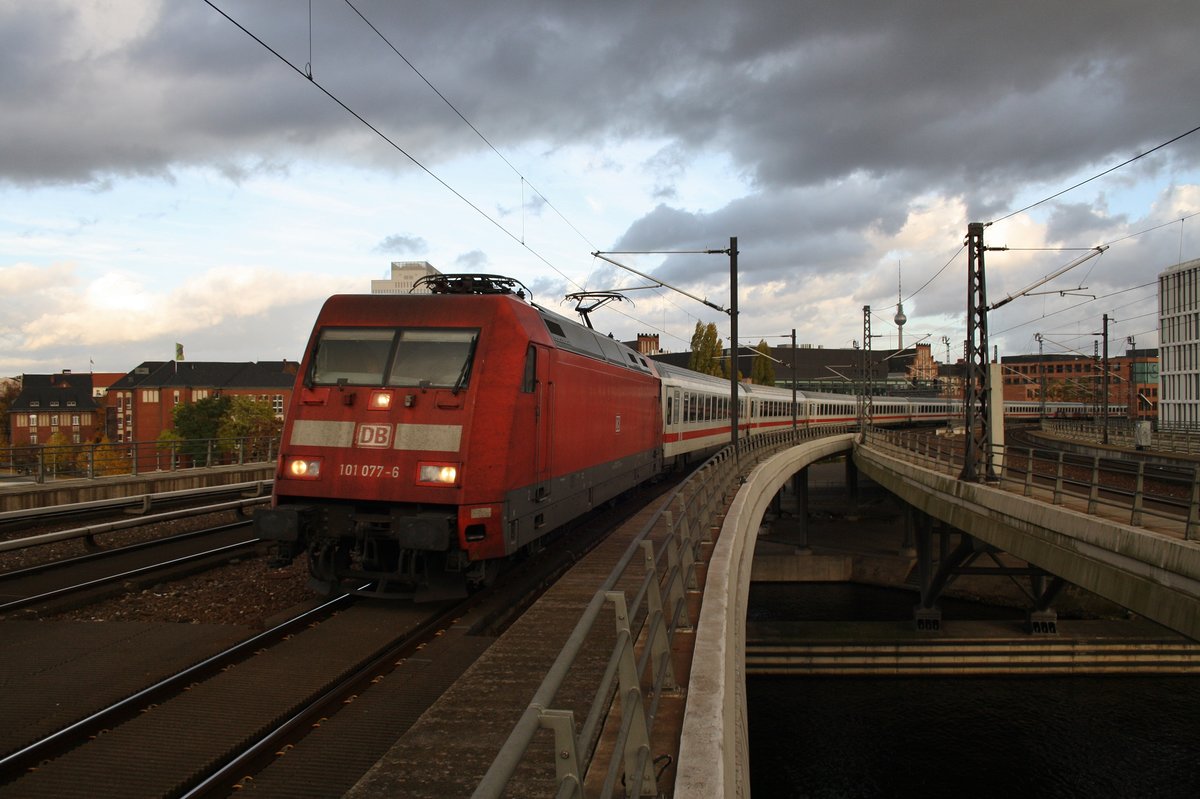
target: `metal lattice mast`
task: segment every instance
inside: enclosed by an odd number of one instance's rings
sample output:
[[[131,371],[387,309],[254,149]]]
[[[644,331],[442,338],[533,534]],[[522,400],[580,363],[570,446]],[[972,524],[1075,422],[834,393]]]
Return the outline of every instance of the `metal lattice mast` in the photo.
[[[860,401],[860,427],[871,425],[873,417],[872,399],[873,391],[871,365],[872,367],[871,350],[871,319],[870,306],[866,304],[863,308],[862,384],[862,393]]]
[[[992,478],[992,432],[990,428],[990,389],[988,377],[988,362],[987,305],[984,254],[983,223],[969,223],[965,242],[968,252],[968,286],[967,303],[968,323],[966,381],[964,398],[966,445],[963,469],[959,479],[971,481]]]

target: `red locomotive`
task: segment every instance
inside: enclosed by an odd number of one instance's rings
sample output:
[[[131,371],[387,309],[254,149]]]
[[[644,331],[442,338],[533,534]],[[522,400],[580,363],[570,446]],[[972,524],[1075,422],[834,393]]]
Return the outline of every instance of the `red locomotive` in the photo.
[[[353,577],[375,582],[370,593],[435,596],[485,580],[487,563],[509,555],[567,521],[658,473],[662,467],[660,380],[649,360],[612,340],[528,302],[516,281],[488,275],[432,276],[432,295],[330,297],[320,312],[303,359],[283,434],[272,508],[256,514],[255,525],[262,537],[280,541],[284,557],[307,548],[312,576],[330,590]]]

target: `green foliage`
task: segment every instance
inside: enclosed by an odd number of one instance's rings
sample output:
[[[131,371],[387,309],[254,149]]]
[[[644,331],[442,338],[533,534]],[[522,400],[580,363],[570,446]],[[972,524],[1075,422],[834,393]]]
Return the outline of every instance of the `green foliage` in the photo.
[[[173,428],[181,439],[192,440],[217,438],[222,419],[228,411],[231,404],[230,398],[222,396],[220,397],[208,397],[189,404],[185,403],[175,406],[173,410]]]
[[[207,463],[210,450],[207,440],[218,438],[220,425],[231,404],[230,397],[206,397],[191,404],[186,403],[175,406],[173,410],[173,426],[176,434],[183,442],[177,451],[181,455],[191,459],[194,464],[201,465]]]
[[[691,351],[688,368],[701,373],[718,376],[728,376],[728,370],[725,364],[721,359],[723,352],[723,345],[717,334],[717,329],[714,323],[704,324],[698,321],[691,341]]]
[[[761,340],[755,348],[757,354],[753,360],[751,374],[751,382],[760,385],[775,385],[775,363],[770,359],[771,349],[765,340]]]
[[[269,440],[277,439],[282,431],[282,421],[276,418],[271,403],[254,399],[248,396],[236,396],[231,399],[229,407],[219,426],[219,438],[224,439],[223,446],[230,447],[233,439],[243,440],[246,447],[245,456],[254,458],[265,457]]]

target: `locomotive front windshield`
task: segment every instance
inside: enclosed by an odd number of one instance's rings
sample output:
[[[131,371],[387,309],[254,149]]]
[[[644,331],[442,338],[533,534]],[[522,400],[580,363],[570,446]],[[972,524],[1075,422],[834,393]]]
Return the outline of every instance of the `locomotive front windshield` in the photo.
[[[321,332],[313,359],[312,382],[317,385],[335,385],[340,384],[382,386],[464,388],[468,382],[479,330],[410,328],[392,329],[366,328],[325,328]]]

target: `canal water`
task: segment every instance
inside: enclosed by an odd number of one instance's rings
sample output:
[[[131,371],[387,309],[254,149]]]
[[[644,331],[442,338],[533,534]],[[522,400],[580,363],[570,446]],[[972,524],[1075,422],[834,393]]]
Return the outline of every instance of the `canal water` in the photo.
[[[841,678],[751,677],[748,684],[752,793],[755,799],[767,797],[861,798],[876,797],[1038,797],[1193,799],[1200,796],[1200,677],[1101,677],[1079,676],[1047,678]],[[913,592],[840,584],[755,584],[751,589],[750,620],[891,620],[912,618]],[[944,618],[1022,618],[1021,611],[950,601],[943,603]]]

